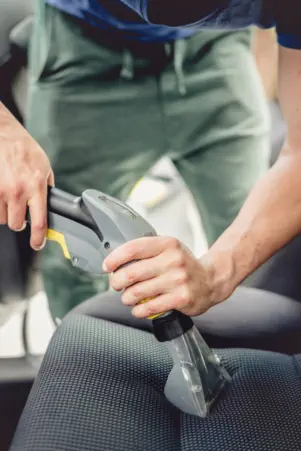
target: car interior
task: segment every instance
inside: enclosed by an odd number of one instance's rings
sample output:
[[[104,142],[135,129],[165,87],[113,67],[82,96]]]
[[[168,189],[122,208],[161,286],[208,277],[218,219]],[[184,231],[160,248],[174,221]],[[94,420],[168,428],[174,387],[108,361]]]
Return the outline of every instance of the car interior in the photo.
[[[220,400],[212,416],[204,421],[182,413],[168,402],[164,395],[164,383],[173,363],[164,346],[156,341],[150,332],[149,321],[136,323],[130,315],[122,313],[118,322],[110,309],[99,311],[99,306],[115,295],[110,293],[88,300],[68,315],[57,328],[44,356],[30,354],[27,341],[27,306],[23,299],[28,297],[35,268],[36,256],[29,246],[28,230],[16,235],[5,226],[0,226],[0,325],[5,323],[14,311],[21,310],[23,317],[21,332],[24,350],[23,357],[0,358],[0,451],[86,451],[138,450],[195,451],[232,450],[299,451],[301,446],[298,442],[301,414],[301,349],[299,332],[300,320],[296,321],[296,328],[288,331],[281,329],[281,301],[294,316],[301,305],[301,291],[299,272],[301,261],[301,236],[297,238],[279,252],[244,282],[240,288],[243,298],[255,298],[255,304],[263,299],[277,300],[278,316],[275,322],[282,333],[283,353],[273,353],[273,343],[263,334],[258,342],[250,345],[253,349],[233,349],[233,337],[222,331],[223,342],[196,319],[196,324],[210,345],[219,348],[219,354],[235,382]],[[27,64],[33,16],[34,0],[1,0],[0,8],[0,97],[22,124],[26,115],[28,80]],[[270,104],[271,118],[271,166],[275,162],[285,136],[285,128],[277,102]],[[264,431],[275,437],[273,442],[266,442]],[[280,429],[285,429],[289,441],[284,443]],[[248,337],[244,336],[241,341],[244,348],[248,348]],[[275,398],[277,406],[267,401]],[[274,411],[280,412],[275,420]]]

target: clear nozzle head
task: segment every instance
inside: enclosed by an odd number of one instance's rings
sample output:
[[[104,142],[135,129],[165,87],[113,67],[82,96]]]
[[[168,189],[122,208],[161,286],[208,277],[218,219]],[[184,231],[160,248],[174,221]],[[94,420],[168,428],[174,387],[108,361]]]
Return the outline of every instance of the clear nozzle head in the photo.
[[[170,402],[184,412],[204,418],[208,415],[211,407],[215,402],[222,391],[231,380],[230,376],[221,364],[219,359],[215,353],[209,348],[195,326],[193,327],[180,336],[166,342],[169,350],[174,362],[174,366],[167,380],[165,387],[165,395]]]

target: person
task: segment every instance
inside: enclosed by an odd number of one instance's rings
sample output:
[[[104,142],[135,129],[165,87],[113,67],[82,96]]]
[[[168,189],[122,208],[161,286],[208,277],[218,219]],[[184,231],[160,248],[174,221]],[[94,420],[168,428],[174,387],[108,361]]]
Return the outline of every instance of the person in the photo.
[[[268,117],[263,98],[260,82],[250,50],[251,30],[225,31],[171,30],[146,24],[126,6],[100,2],[89,7],[86,14],[77,1],[38,1],[30,57],[30,75],[31,85],[27,129],[48,154],[55,175],[57,187],[77,195],[87,188],[94,188],[125,201],[137,182],[164,154],[169,156],[192,193],[202,217],[208,242],[212,244],[228,226],[237,214],[248,193],[260,176],[266,172],[269,160]],[[75,305],[108,287],[107,277],[97,277],[75,270],[64,258],[59,247],[51,242],[44,251],[41,266],[45,289],[53,318],[61,318]],[[241,78],[245,84],[243,92],[238,84]]]
[[[138,319],[172,309],[178,309],[190,315],[197,315],[228,298],[243,280],[279,249],[299,234],[301,230],[300,150],[301,146],[301,116],[298,93],[301,89],[300,71],[301,61],[300,6],[289,6],[276,1],[273,6],[267,2],[242,2],[246,7],[236,8],[228,3],[223,7],[217,2],[177,2],[176,8],[171,2],[156,0],[148,2],[141,0],[141,10],[137,3],[130,0],[126,0],[127,4],[135,9],[144,19],[157,24],[163,23],[170,26],[187,24],[218,27],[251,25],[276,26],[279,44],[278,83],[279,98],[287,125],[287,137],[280,156],[275,164],[253,189],[237,217],[231,225],[212,246],[207,254],[197,261],[178,241],[171,238],[159,237],[152,240],[146,238],[124,245],[112,253],[106,260],[104,266],[105,270],[111,273],[111,286],[117,290],[123,291],[123,302],[129,306],[134,306],[132,312]],[[137,259],[136,263],[118,270],[119,266]],[[139,306],[140,301],[147,298],[152,299]],[[246,14],[248,5],[250,14]]]
[[[300,28],[300,6],[283,4],[279,2],[269,3],[245,0],[243,8],[225,2],[225,7],[214,1],[203,3],[192,0],[174,3],[168,0],[139,1],[127,0],[122,2],[133,9],[147,21],[172,27],[184,25],[188,30],[190,22],[195,27],[245,27],[253,24],[272,25],[276,22],[279,42],[279,97],[288,128],[287,139],[278,161],[254,187],[236,219],[211,247],[208,253],[198,260],[176,239],[165,237],[145,238],[128,243],[113,252],[105,261],[104,270],[111,274],[110,283],[114,289],[123,291],[123,303],[134,307],[132,311],[136,317],[146,317],[170,309],[178,309],[190,315],[197,315],[228,298],[240,282],[263,262],[300,232],[301,226],[300,154],[301,130],[300,94],[301,43]],[[7,185],[2,185],[2,193],[9,196],[9,202],[2,202],[2,222],[6,222],[7,211],[9,221],[14,229],[23,228],[26,203],[28,203],[34,218],[33,224],[32,245],[41,247],[46,227],[46,182],[52,179],[50,166],[43,152],[23,130],[19,129],[7,114],[3,113],[0,123],[3,127],[1,147],[9,150],[2,153],[2,167],[10,168],[8,174],[15,174]],[[56,84],[62,82],[58,68],[62,66],[66,72],[70,71],[70,65],[64,51],[61,60],[54,63],[53,74]],[[119,266],[134,260],[138,262],[118,270]],[[61,138],[50,134],[47,139],[55,142]],[[86,2],[81,2],[83,16],[89,16],[85,10]],[[30,174],[31,182],[27,185],[23,174]],[[144,298],[151,299],[142,305],[137,305]],[[83,65],[78,61],[77,71],[81,72]],[[7,166],[7,161],[14,161],[13,165]],[[21,167],[21,162],[25,162],[26,168]],[[95,90],[89,94],[94,98]],[[92,21],[96,15],[90,14]],[[45,96],[49,92],[45,86]]]

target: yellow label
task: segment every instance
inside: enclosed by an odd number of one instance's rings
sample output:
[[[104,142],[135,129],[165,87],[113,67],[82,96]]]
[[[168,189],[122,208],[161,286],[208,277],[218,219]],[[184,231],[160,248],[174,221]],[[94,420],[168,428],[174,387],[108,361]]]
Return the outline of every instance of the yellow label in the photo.
[[[67,246],[65,238],[63,234],[52,229],[48,229],[47,232],[46,236],[48,240],[57,242],[61,247],[65,258],[67,259],[71,259]]]
[[[165,313],[158,313],[160,314],[153,315],[147,318],[147,319],[152,320],[157,318],[163,315]],[[140,301],[139,304],[142,304],[147,302],[152,298],[147,298],[147,299]]]

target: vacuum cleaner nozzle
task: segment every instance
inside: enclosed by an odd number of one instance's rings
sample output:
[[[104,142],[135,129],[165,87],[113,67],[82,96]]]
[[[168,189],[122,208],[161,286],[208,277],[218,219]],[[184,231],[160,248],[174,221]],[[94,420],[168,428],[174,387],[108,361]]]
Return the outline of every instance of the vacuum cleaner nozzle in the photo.
[[[219,359],[208,346],[194,325],[190,317],[176,311],[171,311],[153,321],[154,334],[159,341],[167,343],[169,351],[173,359],[174,365],[166,383],[164,392],[167,399],[174,405],[182,411],[186,413],[204,418],[209,414],[211,408],[221,393],[231,380],[230,376],[221,364]]]

